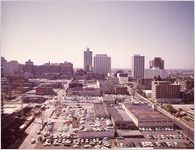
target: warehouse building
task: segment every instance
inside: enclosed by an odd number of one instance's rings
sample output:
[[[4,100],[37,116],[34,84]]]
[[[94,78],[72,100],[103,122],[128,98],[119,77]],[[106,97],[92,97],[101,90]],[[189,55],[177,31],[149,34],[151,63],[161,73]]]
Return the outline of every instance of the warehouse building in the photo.
[[[110,106],[112,107],[108,107],[108,110],[111,116],[112,121],[115,128],[118,129],[135,129],[137,128],[133,121],[132,120],[123,109],[124,108],[122,108],[119,106]]]
[[[173,127],[173,121],[159,112],[157,111],[152,110],[152,108],[146,104],[134,104],[124,103],[126,104],[122,104],[122,106],[129,116],[138,127]]]
[[[97,119],[97,117],[100,118],[110,118],[110,114],[109,113],[106,105],[104,104],[94,104],[95,115]]]

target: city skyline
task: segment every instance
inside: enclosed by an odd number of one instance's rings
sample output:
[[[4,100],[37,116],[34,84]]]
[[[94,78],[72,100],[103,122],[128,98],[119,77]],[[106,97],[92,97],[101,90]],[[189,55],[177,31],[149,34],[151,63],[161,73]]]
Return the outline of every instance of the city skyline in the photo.
[[[193,38],[194,34],[193,15],[193,2],[105,2],[29,2],[4,2],[2,4],[2,39],[1,44],[2,56],[9,60],[16,60],[20,63],[23,63],[29,59],[33,61],[35,65],[45,63],[50,61],[54,63],[67,61],[73,63],[74,68],[83,68],[83,52],[88,46],[94,55],[107,53],[112,59],[112,68],[131,68],[131,57],[135,54],[140,54],[145,56],[145,68],[149,68],[149,61],[156,57],[161,57],[165,62],[165,69],[194,69],[194,43]]]

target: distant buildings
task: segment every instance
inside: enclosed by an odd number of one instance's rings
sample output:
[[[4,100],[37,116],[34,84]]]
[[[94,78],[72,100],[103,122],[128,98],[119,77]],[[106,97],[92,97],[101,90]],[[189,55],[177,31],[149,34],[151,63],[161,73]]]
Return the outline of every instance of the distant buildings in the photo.
[[[180,95],[180,85],[176,83],[171,83],[167,81],[152,81],[152,97],[156,102],[169,103],[176,103],[181,102]]]
[[[74,74],[73,65],[74,64],[65,61],[64,63],[59,63],[61,64],[55,63],[46,63],[42,65],[33,67],[35,68],[35,75],[39,77],[50,77],[59,76],[63,77],[72,76]]]
[[[65,61],[64,63],[60,63],[59,66],[59,72],[61,75],[72,76],[74,74],[73,65],[72,63],[68,62]]]
[[[77,81],[75,80],[71,82],[68,89],[67,90],[67,95],[76,95],[91,96],[99,96],[101,94],[100,91],[99,82],[96,80],[88,80],[87,82],[83,83],[81,81]]]
[[[3,57],[1,57],[1,76],[3,77],[5,74],[5,70],[4,72],[6,62],[7,62],[5,58]]]
[[[23,76],[28,78],[35,77],[41,77],[53,79],[61,77],[72,77],[74,73],[73,66],[73,64],[69,62],[59,63],[46,63],[42,65],[34,65],[32,61],[30,59],[23,64],[19,64],[18,62],[14,60],[7,62],[4,57],[1,57],[1,67],[2,75],[6,77],[15,76]]]
[[[33,77],[34,75],[34,66],[33,62],[29,59],[26,63],[25,61],[25,65],[23,65],[23,72],[25,77]]]
[[[149,63],[149,67],[152,68],[164,69],[164,60],[163,60],[159,57],[155,57],[153,61],[152,59]]]
[[[144,77],[144,64],[145,66],[144,61],[144,56],[138,55],[134,55],[132,58],[132,74],[135,79],[142,78]]]
[[[92,51],[88,50],[90,49],[88,47],[86,51],[84,51],[84,71],[88,72],[91,71],[92,71]]]
[[[105,54],[96,54],[96,56],[94,58],[94,73],[97,74],[102,74],[107,75],[111,70],[111,57],[109,57]]]
[[[109,77],[105,80],[99,80],[100,86],[100,92],[103,94],[114,94],[115,92],[115,88],[119,83],[119,79],[114,77]]]
[[[122,94],[127,95],[129,94],[128,89],[126,86],[122,85],[119,85],[114,88],[115,90],[115,94],[119,94],[124,95]]]
[[[21,72],[21,67],[19,63],[17,61],[13,60],[8,62],[7,61],[4,65],[4,68],[3,69],[4,73],[2,73],[6,76],[12,76],[19,75]]]
[[[145,69],[144,72],[144,79],[153,79],[156,75],[156,77],[160,76],[162,78],[160,79],[165,79],[167,75],[166,71],[163,69],[163,70],[156,68],[152,68],[154,69]]]
[[[181,79],[176,80],[179,82],[180,86],[180,94],[183,102],[186,103],[193,103],[194,101],[194,80],[192,79],[185,79],[183,80]]]
[[[179,84],[180,84],[181,90],[192,90],[190,89],[194,88],[194,80],[178,80]]]
[[[128,83],[128,74],[126,73],[117,73],[117,77],[119,80],[119,84],[123,84]]]

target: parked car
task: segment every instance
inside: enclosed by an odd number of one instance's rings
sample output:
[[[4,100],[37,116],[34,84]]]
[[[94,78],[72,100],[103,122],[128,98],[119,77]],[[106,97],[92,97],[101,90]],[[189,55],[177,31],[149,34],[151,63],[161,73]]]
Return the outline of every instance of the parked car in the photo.
[[[31,144],[34,144],[36,141],[33,137],[31,140]]]

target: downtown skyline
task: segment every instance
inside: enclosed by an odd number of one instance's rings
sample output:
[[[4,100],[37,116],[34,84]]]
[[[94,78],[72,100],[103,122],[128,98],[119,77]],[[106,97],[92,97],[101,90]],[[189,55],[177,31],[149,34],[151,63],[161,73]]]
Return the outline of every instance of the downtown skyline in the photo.
[[[165,69],[194,69],[194,23],[193,2],[104,2],[46,2],[8,2],[4,1],[1,5],[2,9],[1,13],[2,19],[2,25],[1,56],[5,57],[8,61],[15,60],[22,64],[30,58],[36,66],[48,62],[57,63],[67,61],[73,63],[74,68],[83,68],[83,52],[88,46],[93,53],[93,57],[97,54],[108,54],[112,59],[112,68],[131,68],[131,57],[135,54],[145,55],[145,68],[149,68],[149,61],[155,57],[160,57],[164,59],[165,63]]]

